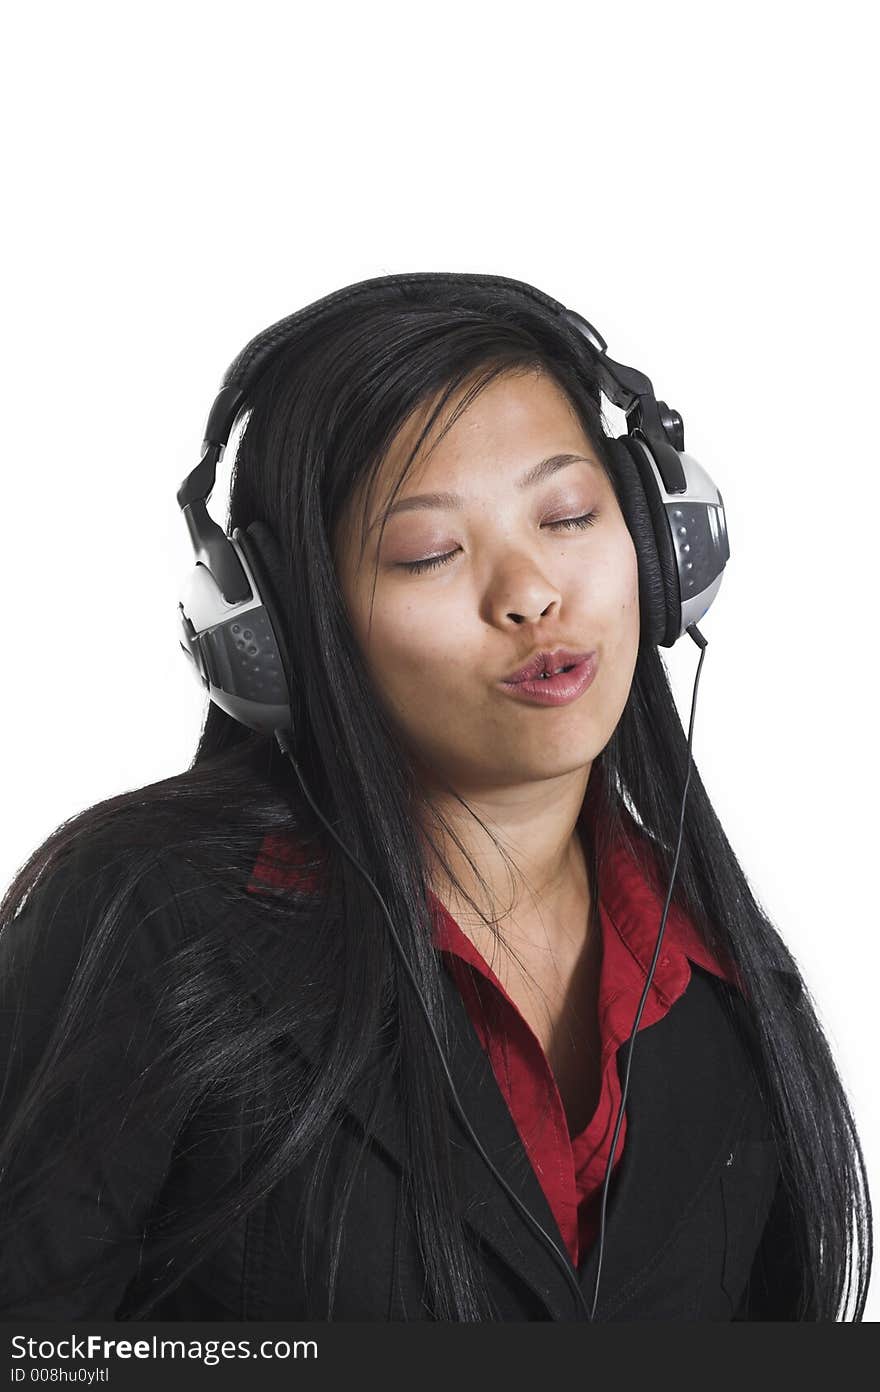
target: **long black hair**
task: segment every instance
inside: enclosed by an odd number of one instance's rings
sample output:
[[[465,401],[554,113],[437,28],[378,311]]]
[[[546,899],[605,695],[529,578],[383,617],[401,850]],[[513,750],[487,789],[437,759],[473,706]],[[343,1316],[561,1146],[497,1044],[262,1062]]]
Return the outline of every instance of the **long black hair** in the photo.
[[[0,902],[0,934],[24,901],[50,902],[54,872],[82,849],[113,871],[41,1061],[19,1094],[0,1138],[0,1236],[62,1178],[63,1150],[48,1146],[26,1160],[28,1134],[66,1083],[86,1077],[97,1025],[112,999],[114,970],[136,925],[137,885],[158,866],[187,862],[229,900],[238,932],[204,923],[167,957],[156,994],[164,1044],[139,1081],[137,1105],[175,1135],[206,1097],[258,1098],[253,1146],[233,1184],[143,1235],[141,1266],[156,1273],[151,1290],[129,1317],[144,1317],[292,1167],[311,1155],[322,1175],[347,1094],[366,1079],[376,1040],[386,1041],[399,1083],[410,1155],[405,1194],[426,1266],[426,1304],[436,1319],[492,1319],[479,1261],[453,1204],[446,1087],[421,1009],[413,997],[373,892],[322,829],[279,747],[209,705],[193,761],[186,771],[100,802],[66,821],[29,857]],[[415,829],[426,806],[412,764],[378,698],[352,631],[334,563],[334,537],[355,489],[371,483],[393,439],[417,407],[433,406],[401,476],[447,403],[463,391],[446,428],[499,373],[545,372],[565,391],[623,506],[625,483],[615,476],[599,391],[588,362],[544,311],[498,292],[400,287],[379,302],[332,308],[278,353],[252,391],[234,463],[227,529],[261,520],[274,531],[284,560],[281,601],[288,650],[298,655],[292,694],[298,764],[321,809],[376,882],[391,912],[443,1044],[447,1043],[439,958],[431,943],[424,848]],[[871,1262],[871,1214],[866,1170],[847,1096],[798,966],[753,893],[693,765],[673,902],[691,916],[710,948],[732,959],[747,989],[752,1042],[777,1146],[798,1256],[801,1289],[790,1319],[862,1319]],[[664,895],[670,878],[687,762],[687,743],[660,652],[642,641],[626,706],[612,737],[593,762],[587,795],[603,798],[593,857],[621,835]],[[326,871],[321,893],[246,894],[256,848],[278,833],[293,836]],[[111,1137],[126,1099],[107,1099],[96,1086],[82,1090],[78,1123],[95,1149]],[[320,1064],[304,1079],[272,1044],[308,1019],[324,1032]],[[354,1171],[335,1180],[328,1307],[314,1316],[331,1319],[341,1234]],[[286,985],[270,1019],[246,986],[253,969]],[[434,853],[464,898],[470,898],[436,846]],[[37,951],[40,914],[28,928]]]

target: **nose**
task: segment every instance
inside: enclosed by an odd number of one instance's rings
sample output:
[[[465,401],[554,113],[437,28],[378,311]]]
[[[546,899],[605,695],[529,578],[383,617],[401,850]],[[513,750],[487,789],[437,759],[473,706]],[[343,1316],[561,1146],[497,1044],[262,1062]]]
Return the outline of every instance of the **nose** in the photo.
[[[508,610],[506,618],[517,625],[525,623],[534,622],[550,613],[557,601],[552,599],[540,611],[535,604],[529,608],[524,608],[522,612],[514,610]]]
[[[562,596],[542,567],[524,554],[509,552],[503,564],[496,569],[485,593],[486,618],[496,627],[520,626],[529,623],[533,623],[554,613],[561,605]]]

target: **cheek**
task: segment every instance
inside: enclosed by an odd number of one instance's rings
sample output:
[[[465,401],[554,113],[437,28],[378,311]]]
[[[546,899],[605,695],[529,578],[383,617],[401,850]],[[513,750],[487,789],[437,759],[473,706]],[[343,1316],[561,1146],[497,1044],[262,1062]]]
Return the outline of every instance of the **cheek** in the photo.
[[[616,603],[618,638],[615,668],[619,676],[622,707],[628,697],[637,659],[641,632],[638,562],[634,544],[627,531],[627,543],[618,559],[620,581]]]
[[[637,629],[639,625],[640,612],[639,607],[639,580],[637,556],[634,545],[630,538],[627,553],[628,565],[626,586],[623,601],[623,608],[632,615]]]
[[[425,606],[403,601],[397,603],[387,598],[380,601],[377,595],[370,628],[368,633],[368,612],[358,616],[357,635],[374,680],[381,689],[388,691],[437,690],[457,685],[466,667],[462,644],[456,637],[460,626],[441,616],[425,613]]]
[[[596,556],[589,578],[590,594],[597,608],[601,609],[611,626],[613,635],[628,631],[632,623],[639,626],[638,563],[634,544],[621,516],[618,526],[608,533],[600,555]]]
[[[614,542],[614,553],[611,558],[612,574],[616,577],[620,604],[627,609],[638,606],[638,561],[634,542],[621,516]]]

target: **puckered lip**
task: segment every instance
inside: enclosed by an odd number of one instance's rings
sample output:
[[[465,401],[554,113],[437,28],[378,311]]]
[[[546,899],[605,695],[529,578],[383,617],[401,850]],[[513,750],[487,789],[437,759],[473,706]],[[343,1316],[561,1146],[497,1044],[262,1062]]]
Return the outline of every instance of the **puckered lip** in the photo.
[[[509,675],[501,679],[506,684],[516,684],[540,677],[546,672],[551,673],[562,667],[569,667],[582,662],[592,655],[591,650],[578,651],[559,648],[551,651],[543,650],[533,655],[525,664]]]

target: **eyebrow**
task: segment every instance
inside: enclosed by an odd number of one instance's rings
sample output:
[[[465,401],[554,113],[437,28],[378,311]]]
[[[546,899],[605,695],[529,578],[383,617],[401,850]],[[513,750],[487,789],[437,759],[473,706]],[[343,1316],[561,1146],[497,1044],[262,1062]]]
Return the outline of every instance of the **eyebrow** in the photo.
[[[450,492],[432,492],[404,497],[394,502],[370,527],[371,532],[383,520],[403,511],[439,508],[460,510],[464,501],[460,495]],[[596,460],[579,454],[563,453],[550,456],[529,467],[516,481],[517,489],[524,489],[537,485],[572,463],[581,462],[587,463],[596,468],[601,467]]]

